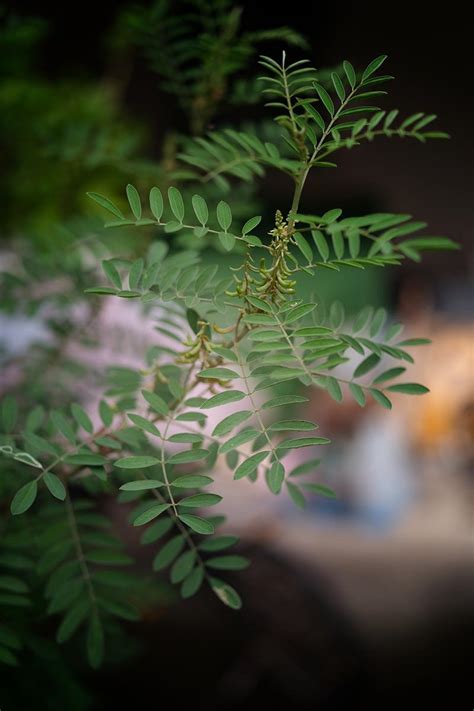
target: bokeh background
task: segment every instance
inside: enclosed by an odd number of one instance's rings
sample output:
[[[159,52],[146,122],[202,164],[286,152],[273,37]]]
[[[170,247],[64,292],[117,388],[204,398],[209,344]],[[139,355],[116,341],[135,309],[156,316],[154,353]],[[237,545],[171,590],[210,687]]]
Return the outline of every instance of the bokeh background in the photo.
[[[452,140],[423,145],[393,139],[366,144],[341,156],[338,170],[314,174],[308,184],[302,207],[316,213],[337,206],[352,215],[374,212],[406,212],[430,224],[430,234],[448,236],[461,244],[461,251],[429,255],[417,266],[323,276],[316,289],[322,303],[339,298],[351,314],[367,303],[384,306],[406,324],[407,334],[432,338],[433,345],[420,349],[412,380],[426,384],[432,392],[422,398],[394,398],[394,411],[335,402],[315,391],[306,410],[334,442],[320,465],[321,481],[339,491],[337,501],[313,500],[303,513],[259,486],[223,484],[231,529],[239,533],[254,565],[237,580],[245,601],[243,613],[233,614],[203,594],[187,603],[176,601],[163,578],[142,624],[131,629],[127,655],[119,648],[104,670],[91,676],[81,665],[72,675],[68,664],[54,668],[58,691],[48,699],[49,677],[31,670],[34,708],[121,709],[170,695],[179,703],[214,709],[241,709],[274,702],[290,709],[430,708],[434,703],[454,711],[472,707],[472,635],[474,628],[472,437],[474,430],[472,232],[473,215],[472,86],[469,27],[459,2],[437,10],[433,4],[329,3],[278,4],[239,2],[245,32],[288,25],[308,39],[311,49],[290,48],[296,59],[308,53],[316,67],[334,67],[346,57],[359,67],[381,52],[389,55],[387,70],[396,77],[383,107],[436,113]],[[151,59],[130,28],[129,2],[64,4],[25,1],[0,5],[0,204],[0,267],[4,273],[0,317],[0,394],[19,391],[27,401],[64,403],[79,381],[83,402],[92,402],[102,369],[111,363],[132,364],[150,342],[143,334],[146,325],[127,305],[97,306],[80,296],[104,250],[145,249],[146,237],[103,235],[100,216],[84,195],[90,189],[119,197],[127,181],[146,188],[175,170],[176,135],[214,127],[261,122],[265,112],[260,103],[238,104],[238,91],[224,95],[215,114],[201,128],[192,125],[178,98],[164,87]],[[288,182],[270,173],[255,191],[235,193],[243,211],[270,216],[288,200]],[[282,50],[276,41],[261,44],[265,54]],[[123,516],[105,501],[124,533]],[[128,540],[144,567],[149,559]],[[182,12],[182,2],[170,3],[170,9]],[[77,245],[88,245],[85,260]],[[27,274],[24,284],[13,275]]]

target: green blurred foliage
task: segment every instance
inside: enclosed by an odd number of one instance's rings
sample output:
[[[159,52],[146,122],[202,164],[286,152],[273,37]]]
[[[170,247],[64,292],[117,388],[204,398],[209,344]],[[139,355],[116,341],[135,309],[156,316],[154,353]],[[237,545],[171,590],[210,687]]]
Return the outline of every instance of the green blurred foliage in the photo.
[[[0,179],[0,190],[2,206],[2,236],[34,233],[35,242],[48,247],[58,246],[51,233],[51,227],[85,211],[85,193],[91,186],[111,189],[123,183],[124,177],[134,171],[152,173],[153,163],[138,158],[145,150],[147,132],[144,125],[127,117],[111,85],[104,81],[85,82],[74,76],[55,82],[47,81],[37,69],[43,45],[47,40],[47,25],[36,20],[3,16],[0,32],[0,149],[3,167]]]

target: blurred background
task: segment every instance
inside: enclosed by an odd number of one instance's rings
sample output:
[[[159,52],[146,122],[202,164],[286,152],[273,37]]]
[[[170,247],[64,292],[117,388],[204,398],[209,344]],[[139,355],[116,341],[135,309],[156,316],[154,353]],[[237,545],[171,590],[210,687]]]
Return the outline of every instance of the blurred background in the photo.
[[[377,54],[388,53],[387,71],[396,77],[381,108],[398,108],[406,116],[419,110],[438,114],[438,126],[453,138],[428,144],[381,139],[340,155],[338,170],[314,173],[305,192],[302,211],[317,213],[338,206],[348,215],[382,212],[408,213],[429,224],[430,234],[448,236],[461,244],[461,251],[427,255],[421,264],[381,270],[326,272],[314,287],[322,304],[339,298],[351,315],[367,303],[385,307],[406,325],[406,334],[434,339],[431,346],[420,348],[409,379],[427,385],[432,392],[421,398],[396,397],[390,414],[375,405],[362,410],[348,400],[339,405],[317,390],[304,410],[334,442],[320,462],[320,481],[338,491],[338,500],[313,500],[305,511],[245,480],[237,487],[221,476],[230,529],[242,536],[242,549],[252,557],[252,567],[237,576],[245,605],[241,614],[232,613],[204,594],[183,603],[175,599],[164,577],[142,623],[132,627],[103,670],[91,675],[76,659],[55,660],[53,672],[31,659],[21,709],[122,709],[165,695],[198,708],[237,709],[278,702],[290,709],[427,708],[436,703],[454,711],[473,707],[471,670],[474,612],[472,436],[474,432],[472,230],[473,217],[472,74],[467,23],[459,2],[441,10],[414,4],[389,7],[374,3],[276,5],[269,2],[221,3],[229,20],[220,42],[236,49],[222,74],[210,65],[195,65],[193,92],[176,62],[174,20],[180,28],[191,3],[83,3],[24,2],[0,4],[0,298],[0,395],[14,391],[25,403],[66,404],[79,383],[83,404],[95,403],[97,387],[108,364],[136,365],[158,334],[146,337],[146,323],[125,301],[105,303],[83,297],[83,289],[96,282],[97,263],[107,255],[140,255],[154,237],[146,232],[103,232],[101,215],[84,195],[93,189],[124,205],[124,185],[130,181],[142,189],[174,183],[193,194],[196,183],[190,167],[180,163],[179,153],[189,138],[229,124],[269,135],[274,131],[254,77],[258,53],[279,54],[284,47],[293,59],[308,55],[318,69],[335,68],[345,57],[361,68]],[[284,177],[270,172],[257,186],[232,183],[232,207],[236,215],[262,214],[270,226],[274,211],[287,205],[290,186]],[[103,501],[144,569],[151,559],[127,532],[122,513]],[[9,684],[19,682],[23,670],[12,671],[1,708],[12,709]],[[207,246],[208,258],[225,265],[228,258]],[[171,251],[189,238],[166,235]],[[203,187],[213,197],[226,185]]]

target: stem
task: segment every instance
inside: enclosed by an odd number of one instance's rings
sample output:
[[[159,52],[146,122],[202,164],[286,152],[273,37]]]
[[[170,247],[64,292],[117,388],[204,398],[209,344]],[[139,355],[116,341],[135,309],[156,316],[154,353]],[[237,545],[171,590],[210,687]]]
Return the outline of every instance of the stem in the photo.
[[[238,359],[239,365],[242,371],[242,376],[245,383],[245,388],[251,404],[254,413],[260,426],[262,434],[264,434],[266,438],[273,456],[276,461],[280,462],[280,459],[276,450],[268,433],[261,415],[260,409],[256,404],[253,397],[253,392],[248,383],[248,377],[246,374],[245,367],[241,359],[237,347],[236,352]]]
[[[165,442],[170,425],[174,418],[170,417],[167,422],[162,438],[161,455],[161,463],[162,471],[169,498],[174,512],[174,516],[178,519],[178,514],[176,505],[168,477],[166,468],[165,447]]]
[[[97,602],[88,566],[86,562],[84,553],[81,542],[76,518],[70,496],[69,490],[68,489],[65,501],[67,516],[70,527],[73,540],[76,551],[78,561],[81,569],[82,575],[86,585],[91,602],[91,606],[96,612],[97,608]]]
[[[298,130],[294,114],[293,107],[291,100],[285,64],[286,58],[286,53],[287,52],[283,51],[282,60],[282,75],[286,100],[292,128],[293,139],[296,140]]]
[[[323,132],[313,151],[312,155],[306,163],[305,167],[296,180],[296,184],[291,209],[291,215],[297,213],[301,197],[305,183],[312,166],[314,160],[322,148],[327,137],[330,133],[339,117],[341,112],[347,105],[354,95],[359,87],[354,87],[348,96],[344,100],[339,107]],[[295,220],[290,216],[289,224],[293,230]]]
[[[202,557],[186,526],[181,522],[175,513],[171,513],[168,509],[167,513],[172,519],[174,524],[186,540],[188,547],[194,551],[199,566],[203,568],[207,579],[208,577]],[[162,496],[158,490],[154,489],[150,492],[162,503],[167,503],[166,499]],[[146,480],[146,476],[142,475],[142,479]]]
[[[295,347],[293,343],[289,337],[283,325],[279,319],[277,314],[272,314],[277,322],[280,329],[291,349],[295,358],[296,358],[301,367],[305,373],[310,379],[312,382],[312,376],[311,372],[307,369],[306,365],[303,360],[300,356]]]

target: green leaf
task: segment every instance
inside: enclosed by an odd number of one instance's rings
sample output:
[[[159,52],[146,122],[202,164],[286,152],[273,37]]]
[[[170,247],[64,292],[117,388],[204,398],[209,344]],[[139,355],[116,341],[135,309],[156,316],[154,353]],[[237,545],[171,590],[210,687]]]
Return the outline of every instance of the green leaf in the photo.
[[[200,488],[208,485],[214,481],[211,477],[203,475],[185,475],[177,478],[172,481],[172,486],[179,488]]]
[[[150,208],[154,216],[159,223],[163,214],[164,207],[163,198],[161,191],[156,187],[152,187],[149,196],[149,200]]]
[[[336,401],[341,402],[343,398],[342,391],[339,382],[335,378],[331,376],[327,376],[325,380],[325,386],[330,396]]]
[[[301,396],[286,395],[282,395],[271,399],[262,404],[261,409],[267,409],[277,407],[281,407],[290,404],[308,402],[308,398]]]
[[[157,427],[151,422],[142,416],[131,413],[128,413],[128,418],[136,425],[141,429],[155,436],[162,437]]]
[[[120,551],[112,549],[110,546],[102,549],[95,549],[87,552],[85,556],[88,561],[95,563],[106,565],[127,565],[133,562],[131,558]]]
[[[169,412],[169,408],[165,400],[156,394],[150,391],[142,390],[142,394],[145,399],[153,410],[158,413],[164,416],[167,416]]]
[[[226,251],[230,251],[233,249],[236,240],[234,236],[225,232],[221,232],[217,235],[222,245]]]
[[[0,575],[0,589],[15,593],[28,593],[28,586],[21,579],[14,576],[4,575]],[[0,630],[0,638],[1,636],[1,628]]]
[[[366,306],[360,311],[355,320],[353,329],[354,333],[356,333],[362,330],[366,327],[367,323],[371,317],[373,310],[371,306]]]
[[[243,226],[241,231],[242,235],[246,235],[252,232],[253,229],[260,224],[262,218],[259,216],[258,216],[248,219]]]
[[[190,449],[175,454],[170,457],[168,461],[169,464],[176,464],[189,463],[199,461],[209,456],[209,451],[202,449]]]
[[[149,456],[130,456],[118,460],[114,462],[114,465],[119,468],[130,469],[140,469],[150,467],[160,463],[160,460],[155,457]]]
[[[373,398],[383,407],[387,409],[391,409],[392,405],[389,399],[380,391],[374,388],[370,388],[369,390]]]
[[[364,407],[366,400],[365,394],[363,390],[360,386],[355,383],[350,382],[349,385],[349,389],[357,403],[362,407]]]
[[[334,208],[324,213],[321,219],[324,223],[329,224],[331,224],[335,222],[342,214],[342,210],[339,208]]]
[[[138,621],[140,617],[139,613],[135,607],[127,603],[114,600],[106,599],[103,598],[99,600],[99,605],[109,613],[114,616],[129,621]]]
[[[2,402],[1,413],[2,417],[2,421],[5,432],[9,433],[14,429],[17,419],[17,415],[18,409],[16,400],[13,396],[9,395],[4,398]]]
[[[112,201],[105,197],[97,193],[93,192],[88,192],[86,195],[102,207],[109,211],[113,215],[123,221],[125,218],[121,211],[116,207]]]
[[[240,377],[236,372],[227,368],[221,367],[216,367],[203,370],[198,373],[198,377],[203,378],[207,378],[226,381],[231,379]]]
[[[286,324],[290,324],[302,318],[312,312],[315,308],[317,304],[301,304],[295,308],[290,311],[287,315],[285,321]]]
[[[345,90],[342,81],[336,72],[331,73],[331,78],[337,95],[341,103],[345,100]]]
[[[262,242],[257,236],[253,235],[244,235],[242,238],[246,243],[252,246],[256,246],[258,247],[262,246]]]
[[[370,326],[369,333],[372,338],[376,336],[379,332],[383,326],[385,322],[387,314],[386,310],[383,308],[379,308],[376,312]]]
[[[284,366],[278,366],[273,369],[271,373],[271,378],[277,380],[288,380],[301,377],[305,373],[301,369],[296,367],[292,368]]]
[[[126,298],[128,299],[137,298],[141,296],[141,292],[137,291],[127,290],[121,290],[117,292],[116,296],[117,296],[121,298]]]
[[[75,444],[76,438],[75,434],[69,423],[62,413],[58,411],[53,410],[50,415],[51,420],[53,424],[56,428],[71,444]]]
[[[237,555],[229,555],[227,556],[219,556],[208,559],[205,563],[207,567],[218,570],[244,570],[249,566],[249,562],[247,558]]]
[[[185,540],[183,535],[179,534],[166,543],[155,557],[153,563],[153,570],[156,571],[162,570],[172,563],[182,550],[185,544]]]
[[[318,484],[312,483],[305,483],[301,485],[304,489],[314,494],[323,496],[329,498],[337,498],[337,494],[330,488],[326,486]]]
[[[225,359],[230,360],[234,362],[238,362],[238,359],[235,353],[230,349],[214,343],[209,343],[210,347],[212,348],[213,352]],[[203,397],[201,402],[204,402],[204,398]],[[202,406],[202,403],[201,404],[196,406]]]
[[[194,566],[196,555],[194,549],[181,554],[174,563],[170,575],[171,583],[176,584],[182,582],[191,572]]]
[[[329,444],[330,440],[326,438],[320,437],[310,437],[306,438],[286,439],[278,443],[277,448],[280,449],[294,449],[303,447],[320,445]]]
[[[314,81],[313,85],[321,100],[326,109],[331,116],[331,118],[334,114],[334,105],[332,100],[326,89],[320,84]]]
[[[104,653],[104,637],[102,625],[98,614],[94,614],[91,618],[89,624],[87,638],[87,653],[89,662],[92,668],[96,669],[102,664]]]
[[[101,455],[85,452],[76,454],[68,455],[64,458],[65,463],[74,465],[83,466],[100,466],[106,463],[107,459]]]
[[[247,459],[242,462],[237,468],[234,473],[234,481],[248,476],[252,474],[256,471],[260,463],[269,455],[269,451],[263,451],[255,454],[251,456]]]
[[[235,610],[241,609],[242,605],[241,598],[233,587],[219,579],[212,577],[210,580],[211,587],[219,599],[227,606]]]
[[[28,607],[31,605],[31,601],[27,597],[16,594],[0,593],[0,604],[18,607]]]
[[[186,578],[183,582],[181,588],[180,592],[181,596],[185,599],[192,597],[200,588],[204,579],[204,569],[200,566],[194,569]]]
[[[206,552],[215,552],[223,550],[230,547],[234,545],[239,541],[239,537],[228,535],[224,535],[222,536],[216,536],[206,540],[199,544],[199,549]]]
[[[407,240],[399,245],[401,249],[408,248],[412,250],[424,251],[425,250],[456,250],[460,248],[459,244],[449,239],[441,237],[421,237],[419,238]]]
[[[343,259],[344,255],[345,245],[344,240],[341,233],[339,231],[332,233],[332,238],[333,246],[336,258],[339,260]]]
[[[383,64],[387,57],[387,55],[381,55],[371,61],[364,71],[362,75],[362,80],[361,78],[362,84],[367,79]]]
[[[133,522],[133,526],[140,526],[145,524],[156,518],[160,515],[165,511],[170,508],[171,504],[166,503],[164,504],[157,504],[149,508],[135,518]]]
[[[387,388],[388,391],[414,395],[421,395],[429,392],[428,388],[420,384],[412,383],[400,383],[392,385]]]
[[[88,598],[83,598],[67,611],[59,627],[56,635],[56,639],[59,644],[66,642],[72,636],[88,615],[90,607],[90,602]]]
[[[355,87],[356,81],[356,76],[354,68],[350,62],[346,60],[344,60],[343,64],[343,68],[349,83],[352,89]]]
[[[29,412],[26,418],[26,424],[25,426],[26,430],[33,432],[37,430],[42,424],[44,420],[45,412],[44,408],[40,405],[37,405]]]
[[[314,107],[309,101],[300,102],[304,108],[306,112],[315,122],[320,131],[323,132],[325,131],[326,125],[324,120],[320,113]]]
[[[299,487],[292,483],[287,481],[286,484],[287,490],[290,496],[293,501],[298,507],[303,508],[306,506],[306,501],[304,496]]]
[[[21,649],[22,643],[20,637],[13,631],[10,628],[0,624],[0,643],[12,649],[17,650]]]
[[[204,226],[208,222],[209,214],[207,204],[204,198],[200,196],[195,194],[192,198],[192,205],[196,216],[199,222]]]
[[[145,530],[140,539],[140,544],[147,544],[155,542],[165,535],[173,526],[173,519],[169,517],[157,521]]]
[[[345,317],[345,311],[343,306],[340,301],[335,301],[331,306],[329,315],[331,327],[335,330],[339,329],[343,325]]]
[[[426,338],[411,338],[413,339],[408,339],[400,342],[396,344],[398,346],[396,347],[409,346],[414,346],[427,345],[431,344],[431,340]]]
[[[187,444],[202,443],[203,439],[203,435],[190,433],[184,432],[186,433],[178,433],[170,436],[168,439],[169,442],[176,443]]]
[[[229,452],[235,448],[255,438],[260,434],[259,431],[253,428],[246,428],[229,439],[221,445],[220,450],[221,453],[224,454]]]
[[[325,327],[306,327],[304,328],[298,329],[292,334],[296,337],[312,337],[325,336],[333,333],[332,329]]]
[[[397,336],[403,331],[404,327],[404,325],[400,323],[395,322],[387,329],[386,336],[386,341],[388,342]]]
[[[224,435],[228,433],[235,427],[248,419],[252,415],[252,411],[246,410],[244,411],[240,411],[228,416],[218,423],[212,432],[212,436],[218,437]]]
[[[12,666],[18,666],[18,660],[16,656],[8,649],[0,645],[0,662]]]
[[[197,533],[207,535],[214,533],[214,528],[213,524],[209,521],[200,517],[194,515],[188,514],[181,514],[177,517],[190,528]]]
[[[249,332],[248,336],[250,340],[259,342],[270,341],[277,339],[281,337],[281,331],[277,329],[262,329],[258,328],[253,330]],[[275,322],[272,321],[272,326],[276,326]]]
[[[73,403],[71,406],[71,412],[78,425],[91,435],[93,432],[93,424],[88,415],[80,405]]]
[[[293,237],[298,247],[303,255],[308,261],[308,263],[312,263],[313,255],[312,250],[309,244],[306,240],[301,233],[295,233]]]
[[[46,472],[43,477],[43,480],[50,493],[56,498],[62,501],[66,499],[66,490],[62,482],[56,475],[51,472]]]
[[[102,263],[102,267],[105,274],[108,279],[113,283],[116,288],[120,290],[122,287],[122,282],[121,277],[119,273],[112,260],[103,260]]]
[[[235,390],[229,390],[224,392],[217,394],[211,397],[211,398],[201,405],[201,409],[211,409],[211,408],[239,401],[246,397],[246,394],[243,392]]]
[[[158,488],[164,486],[164,483],[162,481],[154,479],[147,479],[145,480],[139,480],[128,482],[120,486],[120,490],[127,491],[139,491],[153,489]]]
[[[222,496],[214,494],[203,493],[190,496],[180,500],[177,505],[181,506],[195,508],[213,506],[217,504],[222,500]]]
[[[244,318],[245,322],[252,325],[263,325],[274,326],[278,323],[275,320],[275,318],[267,314],[256,313],[254,314],[247,314]]]
[[[378,376],[374,379],[373,384],[378,384],[397,377],[402,374],[406,371],[406,367],[396,367],[388,370],[384,372]]]
[[[104,426],[108,428],[112,424],[114,413],[110,406],[106,402],[102,400],[99,404],[99,413]]]
[[[352,230],[348,232],[349,249],[351,257],[355,259],[359,256],[360,250],[360,234],[358,230]]]
[[[168,197],[171,210],[177,221],[181,224],[184,218],[184,205],[182,196],[179,190],[175,187],[170,187],[168,190]]]
[[[290,471],[289,476],[294,477],[304,475],[310,473],[314,473],[314,470],[320,465],[321,461],[320,459],[311,459],[297,466],[292,470]]]
[[[364,375],[370,371],[378,365],[381,360],[379,356],[374,353],[372,353],[361,362],[357,367],[354,372],[354,376],[352,377],[358,378]]]
[[[25,446],[32,447],[40,452],[50,454],[56,458],[58,454],[58,449],[49,442],[40,437],[33,432],[27,430],[24,434]]]
[[[274,312],[272,306],[262,299],[251,295],[245,297],[249,303],[255,307],[264,311],[271,314]]]
[[[320,230],[312,230],[311,233],[316,246],[324,262],[326,262],[329,257],[330,252],[328,243],[326,238]]]
[[[293,430],[302,431],[307,431],[316,429],[319,427],[314,423],[309,421],[303,420],[283,420],[272,424],[268,429],[274,431],[289,431]]]
[[[279,494],[285,477],[285,470],[283,465],[278,461],[274,461],[271,466],[266,472],[266,481],[268,486],[270,490],[273,494]]]
[[[230,208],[228,204],[224,201],[219,201],[217,208],[217,219],[220,226],[224,232],[227,232],[232,222],[232,213]]]
[[[22,487],[17,491],[11,503],[11,513],[14,515],[18,515],[27,511],[33,504],[36,498],[38,489],[37,482],[33,480]]]
[[[130,290],[135,290],[138,288],[143,271],[144,266],[144,262],[143,258],[139,258],[134,261],[131,266],[128,277],[129,285]]]
[[[141,202],[139,194],[136,188],[131,184],[126,185],[126,192],[128,201],[133,214],[137,221],[141,219],[142,211]]]

